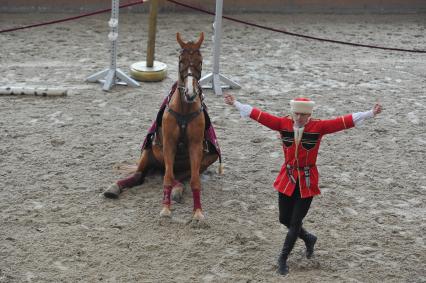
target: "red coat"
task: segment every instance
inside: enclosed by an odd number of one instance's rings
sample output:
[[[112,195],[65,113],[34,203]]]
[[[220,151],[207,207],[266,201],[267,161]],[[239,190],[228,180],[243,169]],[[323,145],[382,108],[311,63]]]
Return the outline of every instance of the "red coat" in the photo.
[[[255,120],[269,128],[280,132],[282,138],[285,161],[281,168],[280,172],[275,181],[274,186],[276,190],[288,196],[292,195],[294,191],[297,179],[299,178],[300,196],[305,198],[320,194],[318,184],[319,176],[316,164],[317,156],[321,140],[323,135],[332,133],[354,127],[353,119],[351,114],[328,120],[310,119],[305,126],[301,141],[298,147],[298,154],[296,157],[296,145],[294,141],[293,119],[289,116],[279,117],[263,112],[257,108],[253,108],[249,117]]]

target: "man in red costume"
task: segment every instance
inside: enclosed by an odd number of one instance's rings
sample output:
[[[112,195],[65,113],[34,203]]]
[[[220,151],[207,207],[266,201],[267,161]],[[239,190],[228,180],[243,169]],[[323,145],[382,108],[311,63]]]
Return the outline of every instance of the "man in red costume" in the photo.
[[[278,273],[285,275],[290,271],[287,264],[287,259],[298,237],[302,239],[306,246],[306,258],[311,258],[314,251],[314,246],[317,240],[316,236],[306,231],[302,226],[302,222],[309,209],[314,195],[320,194],[318,183],[319,178],[316,161],[321,140],[324,135],[333,133],[360,125],[366,119],[373,117],[382,112],[382,106],[378,103],[374,105],[373,109],[368,111],[355,113],[328,120],[322,120],[311,118],[312,111],[315,103],[307,98],[297,98],[290,101],[291,115],[283,117],[278,117],[262,111],[247,104],[241,104],[232,95],[226,94],[224,99],[227,104],[233,105],[239,110],[242,117],[249,117],[267,127],[280,133],[283,144],[285,160],[274,183],[274,187],[278,192],[279,214],[279,221],[288,228],[288,230],[278,262]]]

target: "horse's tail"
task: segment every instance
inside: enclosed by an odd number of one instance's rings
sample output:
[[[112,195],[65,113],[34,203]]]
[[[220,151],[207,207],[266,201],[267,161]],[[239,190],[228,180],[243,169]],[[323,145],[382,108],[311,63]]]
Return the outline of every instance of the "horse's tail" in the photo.
[[[221,174],[225,173],[224,172],[224,166],[220,160],[219,162],[218,173]]]

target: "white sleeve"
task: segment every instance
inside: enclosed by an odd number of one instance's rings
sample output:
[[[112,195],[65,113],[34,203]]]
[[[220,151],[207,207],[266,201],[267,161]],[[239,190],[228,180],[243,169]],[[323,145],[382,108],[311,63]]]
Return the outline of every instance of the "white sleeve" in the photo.
[[[241,118],[242,117],[246,118],[249,117],[253,108],[253,107],[247,104],[243,104],[235,100],[234,102],[234,106],[240,111]]]
[[[364,121],[366,119],[373,118],[374,116],[373,110],[369,110],[369,111],[353,113],[352,116],[354,123],[355,126],[357,126],[361,125]]]

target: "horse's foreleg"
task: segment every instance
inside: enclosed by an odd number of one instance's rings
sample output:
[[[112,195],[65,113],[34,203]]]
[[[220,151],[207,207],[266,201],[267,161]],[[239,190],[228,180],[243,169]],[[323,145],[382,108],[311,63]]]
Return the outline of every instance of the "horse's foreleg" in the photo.
[[[174,178],[173,165],[176,152],[176,146],[171,139],[169,140],[164,140],[163,150],[163,154],[165,170],[163,182],[163,201],[162,199],[163,208],[161,212],[160,211],[160,216],[171,216],[171,209],[170,211],[171,203],[171,196]]]
[[[191,170],[191,176],[190,185],[192,190],[193,198],[193,205],[194,205],[193,209],[194,213],[193,218],[197,220],[201,220],[205,218],[202,212],[201,201],[201,188],[200,173],[201,163],[203,156],[203,146],[202,142],[200,143],[193,143],[189,145],[189,150]]]

